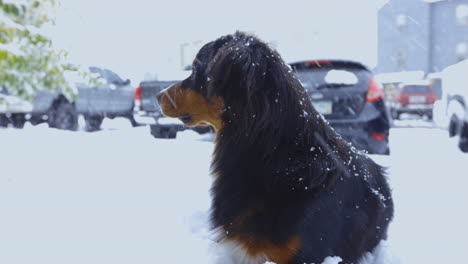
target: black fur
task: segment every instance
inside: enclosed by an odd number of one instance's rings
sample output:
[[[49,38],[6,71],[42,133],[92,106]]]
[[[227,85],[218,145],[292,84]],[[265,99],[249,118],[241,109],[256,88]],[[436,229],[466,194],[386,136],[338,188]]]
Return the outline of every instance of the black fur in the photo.
[[[218,136],[211,168],[216,179],[212,188],[213,199],[211,220],[214,227],[223,230],[221,239],[230,238],[239,233],[281,244],[292,236],[299,235],[302,245],[291,263],[320,263],[328,256],[340,256],[344,263],[355,263],[364,253],[373,250],[381,239],[386,239],[387,228],[393,214],[393,205],[384,170],[364,154],[357,152],[334,131],[314,108],[304,89],[290,68],[277,53],[255,37],[238,32],[233,35],[224,36],[204,46],[197,55],[192,75],[182,83],[182,87],[195,89],[209,99],[213,94],[222,97],[226,107],[222,115],[224,125]],[[235,219],[249,211],[249,216],[239,224]]]

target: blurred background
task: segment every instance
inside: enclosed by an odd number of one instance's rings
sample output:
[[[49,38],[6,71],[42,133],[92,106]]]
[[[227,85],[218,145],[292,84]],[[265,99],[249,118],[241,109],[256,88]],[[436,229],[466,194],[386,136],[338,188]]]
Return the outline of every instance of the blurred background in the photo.
[[[194,56],[204,44],[221,36],[240,30],[257,36],[278,51],[295,72],[310,96],[315,107],[345,139],[386,167],[394,195],[396,214],[390,229],[386,256],[379,263],[439,263],[462,262],[468,234],[466,210],[468,171],[468,0],[422,0],[290,1],[279,3],[240,0],[227,2],[210,0],[191,1],[0,0],[0,263],[153,263],[163,260],[169,263],[221,263],[224,255],[211,244],[206,213],[209,207],[209,168],[214,132],[210,127],[187,128],[179,120],[163,117],[155,98],[161,90],[189,76]]]

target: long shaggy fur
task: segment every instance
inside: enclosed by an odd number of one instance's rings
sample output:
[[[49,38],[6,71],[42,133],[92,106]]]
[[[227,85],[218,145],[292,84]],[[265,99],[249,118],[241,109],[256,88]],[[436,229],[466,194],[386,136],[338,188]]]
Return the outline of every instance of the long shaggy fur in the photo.
[[[244,241],[267,241],[275,245],[283,245],[293,237],[299,237],[300,246],[294,249],[294,254],[286,263],[320,263],[328,256],[340,256],[344,263],[356,263],[363,254],[372,250],[382,239],[386,239],[387,228],[393,214],[393,206],[390,191],[384,175],[384,169],[375,163],[365,154],[358,152],[338,135],[334,131],[314,108],[309,97],[291,69],[274,50],[257,38],[237,32],[207,44],[201,49],[195,61],[192,76],[182,83],[182,87],[189,87],[201,94],[208,100],[214,95],[222,97],[225,107],[221,115],[223,126],[218,132],[212,164],[212,169],[215,179],[211,192],[213,197],[211,220],[213,227],[220,231],[220,241],[238,241],[239,237]],[[243,247],[253,246],[244,242]]]

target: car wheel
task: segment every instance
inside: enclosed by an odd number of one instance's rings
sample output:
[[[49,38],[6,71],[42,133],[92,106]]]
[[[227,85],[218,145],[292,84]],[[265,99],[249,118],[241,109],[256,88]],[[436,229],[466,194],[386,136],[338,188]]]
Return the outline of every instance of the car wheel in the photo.
[[[175,138],[177,133],[177,129],[170,127],[163,126],[159,125],[150,125],[150,131],[152,136],[156,138]]]
[[[63,95],[60,95],[51,105],[47,114],[47,122],[49,127],[54,128],[65,130],[69,130],[73,131],[78,129],[78,116],[74,104],[70,103]]]
[[[76,112],[76,110],[73,104],[67,102],[63,102],[58,105],[53,122],[54,122],[54,127],[58,129],[75,131],[78,127],[78,116]]]
[[[177,129],[176,129],[170,128],[172,129],[169,129],[167,133],[167,137],[166,138],[172,139],[176,138],[177,133]]]
[[[163,134],[164,134],[161,126],[157,125],[150,125],[150,133],[153,137],[158,138],[162,138]]]
[[[461,137],[459,141],[459,147],[462,152],[467,153],[468,153],[468,138],[463,138]]]
[[[11,118],[11,122],[14,128],[18,128],[19,129],[23,128],[26,121],[25,114],[24,114],[14,113],[16,114],[12,114],[10,120]]]
[[[452,115],[450,119],[449,128],[449,137],[453,137],[457,135],[458,131],[459,121],[458,117],[456,115]]]
[[[30,123],[34,126],[35,126],[44,122],[44,120],[40,117],[42,116],[36,115],[32,115],[30,119],[29,120]]]
[[[9,122],[10,124],[8,117],[4,114],[0,114],[0,127],[8,127]]]
[[[459,147],[462,152],[468,153],[468,123],[466,122],[464,122],[462,126],[462,127],[460,135],[459,143]]]
[[[86,130],[90,132],[91,132],[99,130],[104,118],[103,116],[99,115],[85,115]]]

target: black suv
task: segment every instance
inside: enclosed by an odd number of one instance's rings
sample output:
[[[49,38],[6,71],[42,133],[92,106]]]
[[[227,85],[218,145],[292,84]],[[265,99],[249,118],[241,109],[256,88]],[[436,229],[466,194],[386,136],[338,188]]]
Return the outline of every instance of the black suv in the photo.
[[[310,96],[317,111],[321,113],[338,134],[350,142],[358,149],[365,150],[371,154],[389,154],[389,131],[390,127],[389,116],[383,98],[383,90],[374,80],[372,72],[363,65],[356,62],[340,60],[313,60],[311,61],[303,61],[290,64],[299,79]]]

